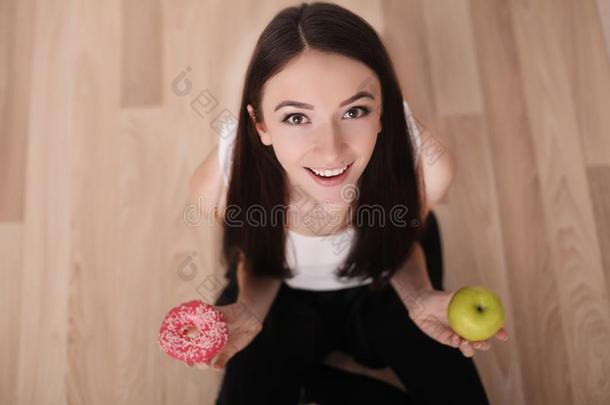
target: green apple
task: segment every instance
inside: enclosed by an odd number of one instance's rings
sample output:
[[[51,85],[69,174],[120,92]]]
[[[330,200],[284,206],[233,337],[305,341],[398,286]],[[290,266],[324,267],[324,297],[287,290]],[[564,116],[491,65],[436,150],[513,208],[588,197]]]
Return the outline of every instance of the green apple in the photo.
[[[489,289],[481,286],[466,286],[457,290],[452,297],[448,306],[448,321],[451,328],[459,335],[463,338],[469,341],[476,341],[485,340],[495,335],[498,330],[502,327],[504,319],[504,308],[502,303],[496,294]]]

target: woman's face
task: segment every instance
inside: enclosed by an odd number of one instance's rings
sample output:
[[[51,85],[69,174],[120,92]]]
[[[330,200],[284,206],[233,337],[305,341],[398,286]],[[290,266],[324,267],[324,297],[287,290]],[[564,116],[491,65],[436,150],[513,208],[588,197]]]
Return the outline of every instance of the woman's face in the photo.
[[[342,193],[342,189],[356,185],[372,154],[378,134],[381,130],[381,88],[376,74],[362,63],[341,55],[309,50],[292,60],[283,70],[267,81],[263,89],[262,106],[264,122],[256,124],[262,143],[273,146],[274,152],[287,174],[291,191],[296,187],[321,203],[341,204],[349,202]],[[310,170],[331,170],[325,174],[333,175],[347,167],[346,171],[334,177],[320,177]],[[250,104],[247,109],[252,113]]]

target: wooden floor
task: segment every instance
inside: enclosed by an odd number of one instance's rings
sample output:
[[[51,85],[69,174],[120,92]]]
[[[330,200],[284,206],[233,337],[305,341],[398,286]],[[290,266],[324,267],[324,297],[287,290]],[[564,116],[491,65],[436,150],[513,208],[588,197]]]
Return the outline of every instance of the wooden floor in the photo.
[[[179,302],[196,297],[211,274],[220,274],[218,229],[198,225],[188,198],[190,173],[218,142],[211,124],[222,111],[237,111],[245,69],[258,34],[275,13],[293,1],[68,1],[0,0],[0,379],[0,404],[141,404],[212,403],[222,374],[188,369],[161,352],[155,340],[164,312]],[[459,173],[444,203],[437,208],[446,259],[446,286],[452,289],[468,284],[484,284],[497,291],[507,305],[510,341],[474,356],[493,404],[609,404],[610,396],[610,0],[359,0],[339,2],[366,18],[384,38],[415,116],[434,133],[423,148],[431,158],[439,145],[454,151]],[[221,286],[207,284],[205,292],[215,294]]]

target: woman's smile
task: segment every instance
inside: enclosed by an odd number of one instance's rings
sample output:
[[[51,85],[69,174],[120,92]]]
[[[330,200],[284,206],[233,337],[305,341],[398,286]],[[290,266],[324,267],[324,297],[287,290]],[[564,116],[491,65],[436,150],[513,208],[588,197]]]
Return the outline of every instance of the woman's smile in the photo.
[[[314,169],[307,167],[305,169],[311,178],[319,184],[325,186],[333,186],[337,185],[342,184],[349,174],[354,161],[346,166],[338,168],[334,170],[326,169],[322,170]]]

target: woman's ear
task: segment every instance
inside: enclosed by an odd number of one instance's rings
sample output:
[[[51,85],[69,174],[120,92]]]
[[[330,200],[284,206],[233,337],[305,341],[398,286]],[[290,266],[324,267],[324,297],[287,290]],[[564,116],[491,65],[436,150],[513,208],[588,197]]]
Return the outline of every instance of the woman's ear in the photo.
[[[252,106],[249,103],[247,106],[247,110],[252,121],[258,133],[262,143],[268,146],[272,144],[271,138],[267,132],[264,123],[258,121],[256,115]]]
[[[256,124],[256,118],[255,113],[252,106],[249,103],[247,106],[247,110],[251,119],[252,119],[253,123]]]

